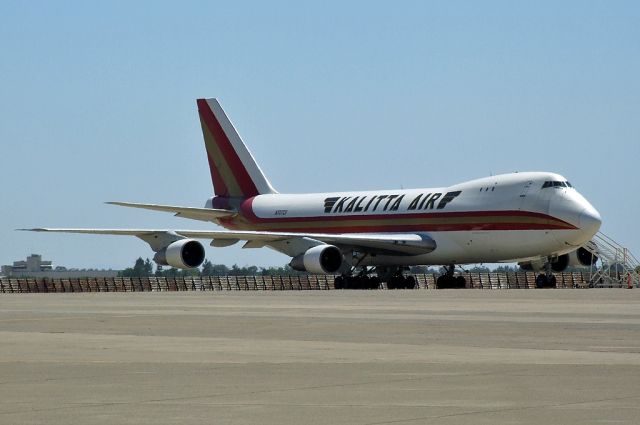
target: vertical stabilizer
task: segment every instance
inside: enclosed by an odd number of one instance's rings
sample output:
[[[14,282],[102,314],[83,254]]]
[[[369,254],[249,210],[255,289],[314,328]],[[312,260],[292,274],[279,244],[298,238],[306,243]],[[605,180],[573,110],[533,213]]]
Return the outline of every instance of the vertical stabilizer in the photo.
[[[198,99],[197,103],[210,169],[215,195],[223,197],[250,197],[262,194],[277,193],[263,173],[219,103],[216,99]]]

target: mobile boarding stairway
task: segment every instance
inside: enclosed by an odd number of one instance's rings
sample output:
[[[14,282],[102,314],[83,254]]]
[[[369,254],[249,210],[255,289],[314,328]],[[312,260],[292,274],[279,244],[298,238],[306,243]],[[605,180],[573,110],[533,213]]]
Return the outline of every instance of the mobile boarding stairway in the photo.
[[[600,262],[599,267],[595,265],[591,267],[590,274],[590,287],[640,287],[640,263],[636,257],[626,248],[622,246],[603,233],[600,232],[596,234],[591,242],[585,246],[588,251],[599,258]]]

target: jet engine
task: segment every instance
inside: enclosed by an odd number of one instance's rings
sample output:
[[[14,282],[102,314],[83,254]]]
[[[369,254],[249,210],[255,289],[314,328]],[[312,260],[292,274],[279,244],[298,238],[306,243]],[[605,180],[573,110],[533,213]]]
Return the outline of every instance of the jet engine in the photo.
[[[567,254],[560,255],[556,260],[551,263],[551,269],[555,272],[563,272],[568,266],[577,267],[587,267],[597,263],[598,258],[585,248],[581,247]],[[540,271],[544,269],[544,263],[540,261],[535,262],[519,263],[521,268],[526,271]]]
[[[201,265],[205,258],[205,251],[203,245],[198,241],[190,239],[182,239],[172,243],[155,254],[154,259],[155,262],[160,265],[168,265],[173,267],[182,269],[195,268]]]
[[[340,250],[336,246],[325,244],[312,247],[305,252],[295,257],[291,260],[290,265],[295,270],[321,274],[331,274],[337,272],[340,268],[344,259]]]
[[[569,256],[571,254],[564,254],[560,256],[557,259],[551,263],[551,269],[555,272],[561,272],[565,270],[568,266],[570,261]]]
[[[568,266],[577,267],[589,267],[597,262],[598,258],[585,248],[581,247],[576,250],[558,257],[556,261],[552,263],[552,269],[556,272],[563,272]]]
[[[594,265],[598,261],[598,257],[593,254],[585,248],[581,247],[574,251],[568,254],[570,260],[568,265],[575,266],[584,266],[586,267]]]
[[[541,260],[536,260],[538,261],[531,261],[518,263],[518,264],[523,271],[532,271],[537,272],[544,269],[545,263],[545,262]]]

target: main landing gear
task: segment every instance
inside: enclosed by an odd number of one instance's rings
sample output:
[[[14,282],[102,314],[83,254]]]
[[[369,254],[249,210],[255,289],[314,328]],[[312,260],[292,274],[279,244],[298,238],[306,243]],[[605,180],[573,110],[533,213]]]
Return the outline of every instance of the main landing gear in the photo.
[[[334,281],[334,289],[380,289],[381,280],[376,276],[369,276],[367,268],[364,268],[358,275],[349,274],[337,276]]]
[[[406,276],[402,273],[408,270],[408,267],[394,266],[379,266],[375,269],[377,274],[383,282],[386,282],[386,288],[390,290],[395,289],[415,289],[417,286],[417,282],[413,276]]]
[[[387,282],[387,289],[415,289],[416,285],[416,279],[412,276],[404,276],[399,272],[390,278]]]
[[[354,275],[355,268],[351,270],[348,274],[337,276],[334,281],[334,289],[379,289],[382,282],[386,282],[387,289],[414,289],[416,286],[416,279],[412,276],[403,276],[401,267],[393,268],[376,268],[376,276],[369,276],[374,271],[365,267],[356,275]]]
[[[452,264],[446,267],[446,271],[445,274],[438,277],[436,281],[436,287],[439,289],[464,288],[466,287],[466,279],[462,276],[454,276],[455,266]]]
[[[556,288],[556,278],[552,271],[552,263],[550,258],[545,265],[545,273],[539,274],[536,278],[536,288]]]

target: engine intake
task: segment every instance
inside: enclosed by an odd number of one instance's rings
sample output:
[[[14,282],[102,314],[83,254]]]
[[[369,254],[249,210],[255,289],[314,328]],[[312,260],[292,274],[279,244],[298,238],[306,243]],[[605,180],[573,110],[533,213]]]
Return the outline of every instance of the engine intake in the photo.
[[[597,263],[598,257],[594,255],[588,250],[582,247],[581,247],[576,250],[559,256],[551,264],[551,269],[555,272],[562,272],[569,267],[587,267]],[[520,267],[525,271],[532,271],[537,272],[544,269],[545,263],[541,261],[531,262],[519,263]]]
[[[169,265],[176,268],[185,269],[199,267],[203,262],[205,258],[205,250],[201,243],[195,240],[189,239],[182,239],[172,243],[155,254],[154,259],[155,262],[160,265]]]
[[[338,248],[332,245],[325,244],[316,246],[309,249],[305,252],[295,257],[291,260],[290,265],[295,270],[321,274],[331,274],[337,272],[340,268],[344,260],[342,253]]]
[[[561,272],[565,270],[568,266],[570,262],[569,254],[564,254],[559,256],[556,260],[551,263],[551,269],[555,272]]]
[[[581,247],[575,251],[569,254],[570,258],[570,265],[575,266],[589,266],[593,265],[598,261],[598,257],[594,255],[586,249]]]

